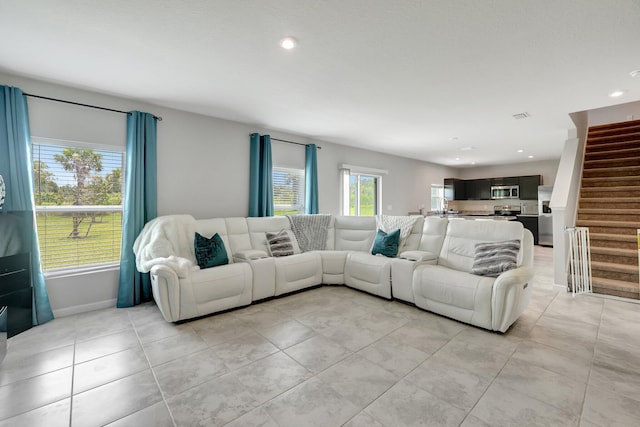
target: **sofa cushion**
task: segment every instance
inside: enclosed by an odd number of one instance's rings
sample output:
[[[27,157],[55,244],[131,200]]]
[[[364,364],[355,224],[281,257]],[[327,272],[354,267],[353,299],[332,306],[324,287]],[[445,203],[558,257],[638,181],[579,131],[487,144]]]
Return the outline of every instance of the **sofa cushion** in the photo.
[[[475,275],[436,265],[421,265],[416,270],[413,277],[413,291],[416,305],[421,308],[481,327],[491,329],[492,310],[491,299],[495,278]]]
[[[222,239],[218,233],[215,234],[210,238],[205,237],[196,232],[194,240],[194,247],[195,255],[198,265],[202,269],[228,264],[229,262],[228,256]]]
[[[335,218],[334,227],[335,231],[334,250],[340,250],[355,251],[370,252],[376,232],[376,222],[375,217],[355,216],[341,216]]]
[[[476,221],[461,219],[455,219],[448,222],[447,230],[438,259],[438,265],[469,273],[471,273],[475,257],[475,245],[479,243],[507,241],[508,240],[518,240],[522,241],[524,229],[522,223],[515,221]],[[522,262],[522,253],[518,254],[518,265]]]
[[[274,257],[288,256],[294,254],[294,250],[292,242],[292,238],[286,230],[282,230],[278,232],[267,232],[266,234],[267,242],[270,254]]]
[[[507,240],[509,241],[479,243],[475,245],[475,256],[472,269],[472,273],[477,275],[492,276],[497,276],[501,273],[517,267],[517,258],[521,245],[519,240]]]
[[[377,232],[372,249],[371,253],[374,255],[379,254],[389,257],[393,258],[397,256],[399,245],[401,233],[400,229],[387,233],[379,229]]]

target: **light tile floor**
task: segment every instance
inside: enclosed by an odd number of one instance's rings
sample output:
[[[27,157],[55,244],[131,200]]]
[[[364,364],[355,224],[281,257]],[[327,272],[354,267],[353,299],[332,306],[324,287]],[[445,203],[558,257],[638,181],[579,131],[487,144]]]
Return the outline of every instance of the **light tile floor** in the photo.
[[[166,323],[153,303],[129,309],[110,309],[57,319],[10,339],[7,358],[0,366],[0,426],[282,426],[400,426],[419,425],[484,426],[639,426],[640,416],[640,304],[588,296],[573,297],[552,285],[551,249],[536,247],[536,276],[529,308],[505,335],[488,332],[396,302],[387,301],[344,287],[324,287],[179,325]]]

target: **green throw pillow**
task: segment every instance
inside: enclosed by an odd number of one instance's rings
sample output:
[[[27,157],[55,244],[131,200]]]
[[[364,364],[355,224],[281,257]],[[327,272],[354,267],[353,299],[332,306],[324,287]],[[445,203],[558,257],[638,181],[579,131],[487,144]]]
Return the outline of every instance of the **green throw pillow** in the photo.
[[[399,247],[400,235],[400,229],[397,229],[389,233],[385,233],[385,232],[379,229],[377,232],[371,254],[379,254],[383,255],[387,257],[396,257],[398,252]]]
[[[195,236],[194,245],[196,259],[199,266],[202,269],[228,264],[228,256],[222,239],[217,232],[210,240],[196,232]]]

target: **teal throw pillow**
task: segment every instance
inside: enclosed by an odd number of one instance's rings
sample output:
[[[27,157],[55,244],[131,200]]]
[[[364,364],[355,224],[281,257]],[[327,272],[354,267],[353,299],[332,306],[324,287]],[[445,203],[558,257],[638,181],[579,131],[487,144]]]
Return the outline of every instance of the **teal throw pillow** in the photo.
[[[387,257],[396,257],[398,252],[400,239],[400,229],[397,229],[389,233],[385,233],[385,232],[379,229],[377,232],[371,254],[379,254],[383,255]]]
[[[202,269],[228,264],[228,256],[222,238],[217,233],[209,239],[196,232],[194,243],[195,254],[198,265]]]

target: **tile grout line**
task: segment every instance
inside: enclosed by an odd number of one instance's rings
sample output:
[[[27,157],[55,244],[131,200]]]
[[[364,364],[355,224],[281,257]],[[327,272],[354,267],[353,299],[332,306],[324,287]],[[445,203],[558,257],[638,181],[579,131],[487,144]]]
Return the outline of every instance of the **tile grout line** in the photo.
[[[174,427],[177,427],[177,425],[171,410],[170,409],[164,393],[159,383],[157,376],[153,367],[150,361],[144,346],[139,336],[137,327],[131,318],[130,312],[129,311],[128,316],[137,339],[139,344],[142,349],[144,356],[147,361],[149,368],[160,393],[160,395],[165,406],[166,407]],[[146,408],[141,408],[141,409],[125,416],[129,416]],[[125,417],[121,417],[121,419]]]
[[[603,316],[604,315],[605,305],[604,300],[603,302],[600,314],[600,320],[598,326],[598,330],[597,330],[595,343],[593,351],[589,368],[589,372],[583,397],[582,407],[580,413],[580,417],[579,421],[581,422],[584,414],[586,402],[587,393],[589,389],[590,385],[591,377],[593,369],[593,365],[595,360],[596,351],[598,343]]]
[[[511,353],[509,357],[503,366],[497,374],[493,378],[487,387],[477,400],[473,406],[466,415],[461,424],[461,426],[464,422],[471,414],[478,404],[482,399],[501,373],[522,344],[526,341],[523,337],[515,348]],[[527,334],[527,337],[530,332],[537,324],[549,307],[558,296],[560,292],[558,292],[545,307],[545,308],[540,315],[536,320],[536,321]],[[487,424],[487,421],[475,415],[474,416],[480,419]],[[531,398],[537,400],[539,399]]]
[[[72,371],[71,378],[70,403],[69,408],[69,424],[68,422],[69,427],[73,426],[72,425],[73,415],[74,391],[75,368],[76,362],[76,352],[78,339],[77,334],[77,315],[75,315],[74,320],[74,331],[75,335],[74,338],[72,362],[71,367]]]

